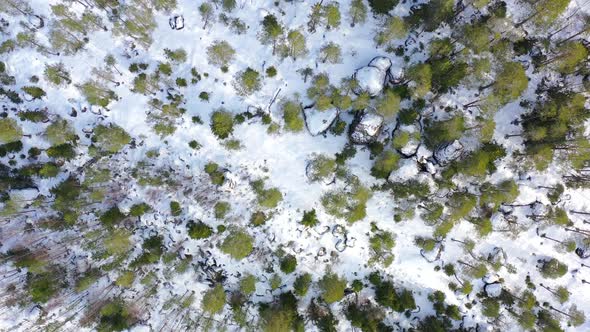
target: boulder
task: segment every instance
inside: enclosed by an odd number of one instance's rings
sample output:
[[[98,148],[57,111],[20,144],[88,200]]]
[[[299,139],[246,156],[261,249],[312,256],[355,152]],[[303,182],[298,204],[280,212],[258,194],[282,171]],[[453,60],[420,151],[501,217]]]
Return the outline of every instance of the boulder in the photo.
[[[371,143],[375,141],[379,135],[383,126],[384,118],[380,115],[376,113],[372,112],[359,112],[351,125],[349,134],[351,139],[352,143],[357,144],[367,144]]]
[[[419,123],[408,125],[399,125],[394,129],[392,134],[394,146],[399,153],[404,157],[409,158],[415,156],[421,144],[421,129]]]
[[[369,62],[368,66],[370,66],[375,67],[385,72],[391,69],[392,63],[390,59],[386,57],[382,56],[379,56],[374,58]]]
[[[304,117],[305,119],[306,127],[312,136],[316,136],[326,132],[336,119],[338,117],[339,111],[337,108],[334,108],[323,111],[319,111],[313,108],[308,108],[303,110]]]
[[[184,28],[184,17],[181,15],[175,15],[169,19],[169,24],[172,29],[176,30],[180,30]]]
[[[381,70],[380,68],[371,66],[366,66],[357,70],[353,76],[353,78],[359,83],[353,90],[355,94],[359,95],[364,92],[368,92],[371,97],[375,97],[381,93],[384,87],[387,76],[387,71]]]
[[[443,145],[435,151],[433,156],[435,160],[440,166],[444,166],[459,158],[462,155],[464,147],[458,140]]]
[[[487,296],[490,297],[498,297],[501,295],[502,289],[502,285],[499,282],[487,284],[484,286],[484,290]]]

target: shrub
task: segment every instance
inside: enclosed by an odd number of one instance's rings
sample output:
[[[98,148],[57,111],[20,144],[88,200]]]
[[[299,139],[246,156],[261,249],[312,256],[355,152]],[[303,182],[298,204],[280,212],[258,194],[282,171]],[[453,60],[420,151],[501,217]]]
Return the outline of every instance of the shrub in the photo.
[[[254,226],[261,226],[265,224],[267,220],[267,217],[265,213],[261,211],[257,211],[253,213],[250,218],[250,224]]]
[[[223,219],[231,209],[230,203],[224,201],[220,201],[215,204],[214,209],[215,218],[218,219]]]
[[[252,252],[253,248],[253,238],[249,234],[242,230],[232,230],[227,236],[221,245],[221,250],[235,259],[240,260],[248,256]]]
[[[108,126],[103,125],[99,125],[94,128],[94,135],[92,139],[93,144],[98,148],[100,152],[107,153],[116,153],[122,149],[123,147],[131,142],[131,138],[124,129],[118,126],[113,124],[109,124]]]
[[[362,332],[381,331],[386,331],[387,327],[381,322],[385,317],[383,310],[378,306],[369,301],[361,304],[351,303],[347,306],[345,312],[346,318],[350,321],[352,326],[358,327]]]
[[[127,252],[131,246],[130,235],[131,235],[128,231],[121,229],[117,229],[110,233],[108,237],[104,240],[103,245],[107,252],[111,255],[118,255],[123,254]]]
[[[21,139],[23,133],[21,128],[18,124],[14,119],[6,118],[2,118],[4,119],[0,119],[0,144],[3,144],[12,142],[17,141]]]
[[[266,74],[267,76],[272,78],[273,77],[277,75],[277,71],[275,67],[273,66],[270,67],[266,69]]]
[[[246,96],[250,95],[255,92],[260,90],[261,86],[261,82],[260,75],[257,71],[249,67],[247,69],[238,73],[235,78],[233,85],[239,95]]]
[[[179,216],[182,212],[182,208],[179,202],[175,201],[171,201],[169,205],[170,207],[170,212],[172,216]]]
[[[68,121],[64,119],[59,119],[49,125],[46,129],[45,134],[49,142],[53,145],[59,145],[73,141],[77,138],[74,130],[70,125]]]
[[[372,11],[376,14],[387,14],[398,4],[399,0],[369,0],[369,7],[370,5]]]
[[[304,211],[303,217],[300,223],[308,227],[312,227],[316,226],[319,222],[316,215],[316,211],[317,210],[313,209],[308,211]]]
[[[99,218],[101,222],[107,226],[111,227],[117,224],[125,218],[125,215],[119,210],[118,206],[114,206],[109,209],[102,214]]]
[[[308,273],[304,273],[304,274],[298,276],[295,280],[293,284],[295,294],[299,296],[305,296],[307,293],[312,280],[312,276]]]
[[[71,144],[67,143],[63,144],[52,146],[46,150],[48,157],[52,158],[69,160],[75,158],[76,154],[74,148]]]
[[[371,170],[371,175],[377,178],[387,179],[392,171],[397,168],[400,158],[399,154],[392,151],[384,151],[375,162]]]
[[[568,270],[568,266],[554,258],[544,261],[540,269],[541,273],[545,278],[556,279],[561,277],[566,274]]]
[[[187,226],[188,228],[188,235],[193,239],[202,239],[207,238],[212,235],[213,231],[211,227],[201,221],[195,222],[190,221]]]
[[[231,113],[222,108],[214,112],[211,117],[211,130],[218,138],[223,139],[227,138],[233,131],[233,117]]]
[[[258,180],[251,183],[252,186],[257,196],[257,199],[260,206],[266,208],[275,208],[282,199],[282,194],[277,188],[273,188],[265,189],[264,187],[264,183],[262,180]]]
[[[302,112],[301,107],[297,102],[293,101],[288,101],[282,104],[283,118],[285,122],[285,126],[286,130],[293,132],[300,132],[304,127],[304,123],[303,119],[301,115]]]
[[[132,216],[139,217],[150,211],[151,209],[150,205],[146,204],[148,203],[143,203],[134,204],[130,209],[130,213],[128,213]]]
[[[209,162],[209,163],[205,165],[204,171],[209,175],[211,182],[215,185],[220,186],[224,183],[225,179],[224,173],[220,170],[219,165],[213,162]]]
[[[207,54],[209,61],[209,63],[215,65],[219,67],[226,66],[232,61],[234,57],[236,52],[232,47],[227,41],[222,41],[218,40],[213,42],[213,44],[207,48]]]
[[[253,293],[256,289],[256,285],[257,279],[254,275],[249,274],[245,276],[244,276],[240,282],[240,291],[245,295],[249,295]]]
[[[226,298],[224,289],[221,284],[217,284],[215,287],[209,290],[204,294],[202,302],[202,307],[204,311],[211,314],[215,314],[221,311],[224,307]]]
[[[297,260],[295,256],[290,254],[283,257],[280,262],[280,267],[281,271],[287,274],[294,272],[297,266]]]
[[[131,315],[129,311],[124,304],[122,300],[116,299],[104,305],[100,310],[100,316],[99,323],[96,329],[100,332],[115,331],[121,331],[126,330],[133,324],[133,320]]]
[[[336,160],[328,157],[324,155],[319,155],[310,161],[309,167],[307,173],[308,177],[311,181],[315,181],[326,180],[333,176],[333,175],[336,170]]]
[[[48,301],[58,290],[57,284],[54,280],[54,275],[49,272],[45,272],[40,274],[27,274],[27,284],[28,290],[33,302],[38,303],[44,303]]]
[[[344,297],[344,291],[346,287],[346,280],[341,278],[337,275],[328,271],[318,283],[322,293],[321,295],[325,302],[329,304],[336,302],[340,300]]]
[[[135,279],[135,273],[132,271],[125,271],[116,279],[115,284],[120,287],[125,288],[130,288],[132,285]]]

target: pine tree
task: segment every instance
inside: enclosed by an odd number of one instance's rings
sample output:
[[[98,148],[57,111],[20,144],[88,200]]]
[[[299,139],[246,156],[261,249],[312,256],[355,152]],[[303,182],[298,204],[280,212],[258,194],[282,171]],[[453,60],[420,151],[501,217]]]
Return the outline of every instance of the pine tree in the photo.
[[[214,13],[213,6],[207,2],[203,2],[198,8],[201,18],[203,22],[203,29],[204,29],[211,23],[213,23],[214,19]]]
[[[329,42],[329,43],[323,45],[320,50],[320,55],[321,61],[322,63],[326,63],[326,62],[334,64],[339,63],[342,61],[341,56],[341,51],[340,46],[333,42]]]
[[[366,21],[367,13],[367,8],[365,5],[363,0],[352,0],[350,6],[349,13],[351,20],[351,27],[354,27],[358,22],[358,24],[362,24]]]
[[[234,58],[236,52],[232,47],[227,41],[223,41],[217,40],[212,43],[207,49],[207,53],[209,61],[212,64],[220,67],[227,66]]]
[[[271,14],[265,16],[262,22],[263,29],[260,38],[262,43],[267,44],[272,44],[272,54],[275,55],[276,49],[277,44],[283,36],[284,30],[283,26],[279,22],[275,16]]]

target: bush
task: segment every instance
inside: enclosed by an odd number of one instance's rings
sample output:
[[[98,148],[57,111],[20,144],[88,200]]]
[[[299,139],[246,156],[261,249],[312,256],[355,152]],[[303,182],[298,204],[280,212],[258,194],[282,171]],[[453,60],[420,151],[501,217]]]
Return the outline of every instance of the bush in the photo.
[[[252,182],[252,186],[257,196],[257,199],[260,206],[266,208],[275,208],[278,204],[283,198],[281,192],[276,188],[265,189],[263,180],[259,180]]]
[[[202,239],[207,238],[212,235],[213,231],[211,227],[201,221],[195,222],[190,221],[187,226],[188,228],[188,234],[190,238],[195,239]]]
[[[76,135],[74,129],[70,125],[68,121],[64,119],[59,119],[52,123],[46,128],[45,135],[50,143],[53,145],[60,145],[66,143],[72,142],[76,139]]]
[[[244,276],[240,282],[240,291],[245,295],[249,295],[253,293],[256,289],[256,285],[257,279],[254,275],[249,274],[245,276]]]
[[[392,171],[397,168],[400,158],[399,154],[392,151],[384,151],[375,162],[371,170],[371,175],[377,178],[387,179]]]
[[[215,314],[221,311],[225,304],[226,298],[224,289],[221,284],[217,284],[214,288],[207,291],[204,295],[202,301],[202,307],[204,311],[211,314]]]
[[[340,300],[344,297],[344,291],[346,287],[346,280],[341,278],[337,275],[328,271],[318,283],[319,286],[322,292],[321,296],[326,303],[330,304],[336,302]]]
[[[46,150],[47,156],[51,158],[70,160],[76,157],[76,153],[74,149],[74,148],[71,144],[67,143],[63,144],[52,146]]]
[[[334,174],[336,170],[336,160],[328,157],[324,155],[319,155],[310,161],[309,167],[307,172],[308,178],[312,181],[317,181],[330,179]]]
[[[123,147],[131,142],[131,138],[124,129],[114,124],[111,124],[107,126],[103,125],[99,125],[94,128],[94,135],[92,139],[93,144],[98,148],[100,152],[107,153],[116,153],[120,151]]]
[[[134,204],[130,209],[130,215],[135,217],[139,217],[150,211],[151,211],[151,207],[146,203],[137,203],[139,204]]]
[[[12,142],[17,141],[21,139],[23,133],[21,128],[18,124],[14,119],[6,118],[2,118],[4,119],[0,119],[0,144],[3,144]]]
[[[254,249],[253,244],[253,238],[249,234],[242,230],[232,230],[225,239],[221,245],[221,250],[235,259],[240,260],[248,256],[252,251]]]
[[[104,305],[100,310],[100,319],[98,324],[97,329],[100,332],[121,331],[126,330],[133,324],[133,321],[130,313],[124,304],[122,300],[116,299]]]
[[[118,206],[114,206],[109,209],[102,214],[99,219],[104,224],[109,227],[111,227],[117,224],[125,218],[125,215],[119,210]]]
[[[227,41],[222,41],[218,40],[213,42],[213,44],[207,48],[207,54],[209,61],[209,63],[215,65],[219,67],[227,66],[233,59],[235,55],[235,51],[232,47]]]
[[[277,75],[277,71],[275,67],[273,66],[272,66],[266,69],[266,75],[269,77],[273,77]]]
[[[250,224],[254,226],[261,226],[265,224],[267,220],[267,217],[265,213],[261,211],[257,211],[253,213],[250,218]]]
[[[282,104],[283,118],[285,122],[285,126],[286,130],[293,132],[299,132],[303,130],[304,126],[304,121],[301,115],[302,111],[301,106],[297,102],[293,101],[288,101]]]
[[[303,217],[300,223],[308,227],[312,227],[316,226],[319,222],[316,215],[316,211],[317,210],[313,209],[309,211],[304,211]]]
[[[307,293],[312,280],[312,276],[308,273],[304,273],[304,274],[298,276],[295,280],[293,284],[295,294],[299,296],[305,296]]]
[[[385,317],[383,310],[369,301],[361,304],[350,303],[346,308],[345,314],[347,319],[351,322],[351,325],[360,328],[361,331],[365,332],[382,331],[386,331],[387,327],[381,322]]]
[[[295,256],[290,254],[283,257],[280,262],[280,267],[281,271],[287,274],[289,274],[295,271],[297,266],[297,260]]]
[[[218,138],[223,139],[227,138],[233,131],[233,117],[231,113],[222,108],[214,112],[211,117],[211,130]]]
[[[27,274],[27,284],[28,290],[33,302],[38,303],[44,303],[48,301],[58,290],[56,282],[53,280],[55,275],[49,272],[45,272],[40,274]]]
[[[559,278],[566,274],[568,270],[568,266],[554,258],[549,259],[545,261],[544,260],[540,270],[542,275],[546,278],[555,279]]]
[[[482,314],[487,317],[492,318],[497,318],[499,315],[500,307],[500,303],[495,299],[491,298],[487,298],[482,301],[483,306],[482,313]]]
[[[377,14],[382,14],[386,15],[387,14],[398,4],[399,0],[369,0],[369,5],[374,13]]]
[[[235,78],[233,85],[239,95],[246,96],[250,95],[255,92],[260,90],[261,86],[261,82],[260,75],[257,71],[249,67],[243,71],[238,73]]]
[[[231,209],[230,203],[224,201],[220,201],[215,204],[214,209],[215,218],[218,219],[223,219]]]
[[[182,207],[181,207],[179,202],[175,201],[171,201],[169,205],[170,207],[170,212],[172,216],[179,216],[182,212]]]
[[[204,171],[209,175],[211,182],[215,185],[220,186],[224,183],[225,179],[224,173],[220,170],[219,165],[213,162],[209,162],[209,163],[205,165]]]

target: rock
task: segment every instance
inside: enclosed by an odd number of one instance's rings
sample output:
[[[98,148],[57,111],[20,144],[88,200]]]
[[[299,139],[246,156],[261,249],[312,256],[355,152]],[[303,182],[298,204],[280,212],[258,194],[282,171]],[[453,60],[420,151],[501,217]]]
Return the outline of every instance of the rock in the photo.
[[[507,257],[505,253],[502,248],[498,247],[494,247],[490,253],[489,253],[487,258],[488,262],[492,263],[493,264],[503,264],[507,259]]]
[[[369,62],[368,66],[375,67],[381,70],[386,72],[387,71],[391,68],[392,64],[391,60],[389,58],[382,56],[378,56],[374,58]]]
[[[586,248],[579,247],[575,249],[576,256],[577,255],[582,259],[586,259],[590,257],[590,250],[587,248]]]
[[[484,290],[488,297],[499,297],[502,291],[502,285],[499,283],[490,283],[492,284],[487,284],[484,286]]]
[[[444,166],[459,158],[462,154],[464,148],[462,144],[457,140],[456,140],[451,143],[447,143],[435,151],[433,156],[435,160],[440,166]]]
[[[184,17],[181,15],[175,15],[169,19],[169,24],[172,29],[176,30],[180,30],[184,28]]]
[[[334,122],[338,116],[339,112],[338,108],[334,108],[323,111],[319,111],[313,108],[309,108],[303,110],[306,126],[308,130],[312,136],[316,136],[326,132],[329,128]]]
[[[383,124],[384,120],[382,116],[373,112],[360,112],[360,116],[358,112],[351,126],[350,133],[350,138],[353,144],[368,144],[374,142],[377,138],[381,131]]]
[[[387,76],[387,71],[381,70],[380,68],[371,66],[366,66],[357,70],[353,76],[354,79],[358,81],[358,86],[353,89],[355,94],[359,95],[364,92],[368,92],[371,97],[375,97],[381,93],[384,87]]]
[[[421,129],[419,123],[408,125],[399,125],[394,129],[392,134],[393,138],[393,142],[394,146],[399,153],[404,157],[409,158],[415,156],[421,144]]]
[[[495,283],[499,282],[499,278],[497,274],[487,273],[482,279],[485,284],[488,284]]]

